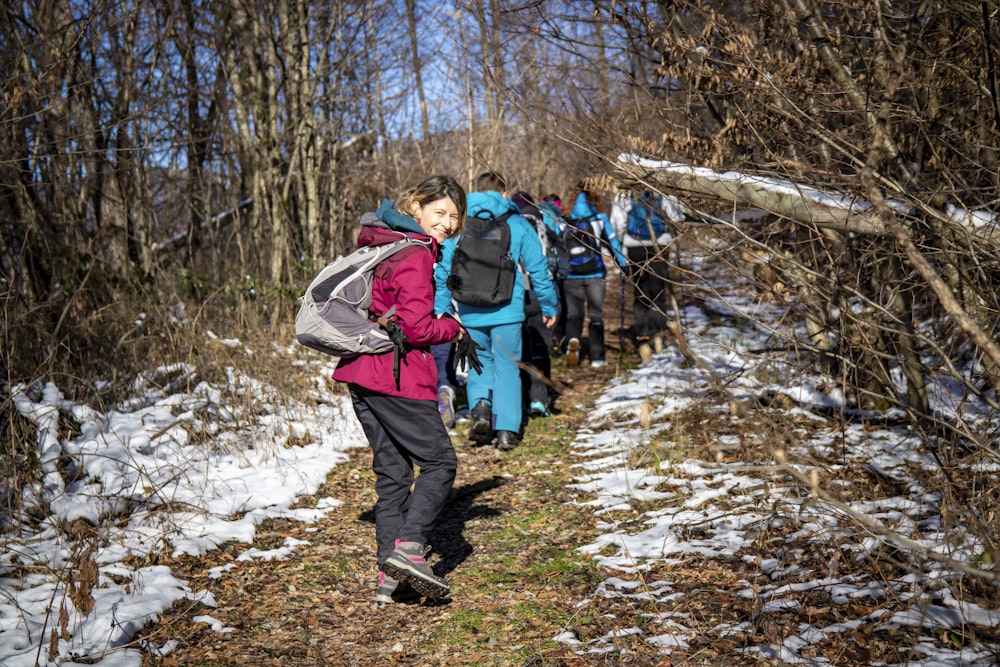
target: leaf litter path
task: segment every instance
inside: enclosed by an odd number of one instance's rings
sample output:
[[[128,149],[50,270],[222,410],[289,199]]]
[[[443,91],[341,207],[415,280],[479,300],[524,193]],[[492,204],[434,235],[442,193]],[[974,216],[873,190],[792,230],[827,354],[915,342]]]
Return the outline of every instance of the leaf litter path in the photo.
[[[591,496],[570,488],[579,473],[569,445],[614,374],[616,339],[609,334],[609,366],[568,370],[558,359],[555,376],[569,386],[557,403],[562,412],[530,423],[524,444],[509,454],[466,445],[462,427],[453,436],[459,458],[457,483],[432,539],[434,570],[447,576],[453,591],[452,600],[437,604],[397,604],[377,609],[372,603],[375,591],[373,506],[375,499],[368,449],[350,449],[350,463],[339,465],[313,499],[330,497],[344,501],[314,526],[290,520],[268,520],[259,526],[253,547],[264,550],[299,544],[284,560],[251,559],[223,572],[247,547],[241,544],[197,558],[185,557],[168,563],[195,590],[210,590],[218,606],[213,609],[181,601],[146,637],[159,645],[168,639],[179,640],[181,649],[161,658],[144,654],[144,665],[342,665],[346,666],[423,665],[674,665],[771,664],[761,656],[732,656],[736,642],[714,640],[714,645],[666,654],[627,628],[655,625],[663,604],[621,596],[594,596],[608,572],[599,570],[578,549],[597,538],[593,509],[583,505]],[[704,637],[723,620],[737,622],[753,615],[752,603],[732,596],[744,574],[723,563],[704,558],[668,568],[675,588],[689,590],[684,603],[689,629],[705,623]],[[603,637],[614,647],[593,655],[553,638],[568,634],[581,640]],[[660,570],[642,578],[652,589],[667,573]],[[207,615],[218,621],[217,626],[193,620]]]
[[[580,494],[567,486],[573,474],[566,452],[576,424],[584,421],[590,400],[613,375],[613,365],[601,369],[577,368],[570,375],[559,361],[561,380],[572,384],[557,403],[563,411],[530,424],[523,444],[510,453],[468,445],[462,423],[453,433],[460,467],[454,489],[432,538],[434,571],[447,576],[453,592],[451,600],[433,604],[396,604],[377,609],[373,604],[376,580],[374,557],[374,482],[368,449],[349,450],[350,461],[335,468],[315,498],[305,499],[305,505],[325,496],[344,501],[315,525],[286,520],[267,520],[258,529],[253,547],[263,550],[298,544],[285,559],[241,561],[238,567],[226,569],[245,548],[243,544],[195,558],[185,557],[168,562],[193,588],[210,590],[218,606],[212,609],[181,602],[146,635],[159,645],[168,639],[179,640],[181,649],[162,657],[144,655],[144,665],[452,665],[593,664],[593,659],[576,656],[569,648],[551,640],[565,628],[581,624],[574,606],[589,595],[601,577],[576,548],[594,538],[593,512],[573,505]],[[205,614],[217,620],[216,629],[194,619]],[[647,664],[657,664],[656,650],[646,647]]]

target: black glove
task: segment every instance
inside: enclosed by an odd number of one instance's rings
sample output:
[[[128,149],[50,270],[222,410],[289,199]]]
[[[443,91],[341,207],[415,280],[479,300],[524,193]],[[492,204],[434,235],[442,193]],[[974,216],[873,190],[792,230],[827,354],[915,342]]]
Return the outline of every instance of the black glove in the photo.
[[[468,369],[472,369],[481,375],[482,369],[482,365],[478,357],[477,351],[486,349],[475,343],[466,331],[463,331],[462,335],[455,343],[455,347],[452,362],[452,367],[455,372],[463,365]]]

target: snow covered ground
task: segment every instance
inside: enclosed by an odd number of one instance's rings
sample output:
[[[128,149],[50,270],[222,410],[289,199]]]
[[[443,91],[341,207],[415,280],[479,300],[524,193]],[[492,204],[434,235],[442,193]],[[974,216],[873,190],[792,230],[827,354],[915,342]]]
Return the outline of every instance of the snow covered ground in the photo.
[[[148,557],[160,552],[200,555],[230,540],[251,544],[256,525],[270,516],[317,522],[339,500],[327,497],[311,510],[290,510],[298,496],[315,493],[331,468],[346,460],[345,449],[366,445],[347,399],[329,393],[319,372],[313,403],[298,403],[258,379],[229,370],[225,382],[209,383],[194,376],[194,368],[179,366],[157,369],[135,384],[131,400],[102,412],[64,399],[55,385],[15,388],[17,410],[38,425],[43,470],[57,454],[74,465],[73,481],[50,479],[25,497],[26,512],[43,503],[55,512],[38,525],[19,517],[0,516],[0,663],[7,667],[86,664],[132,667],[142,664],[139,650],[123,646],[179,598],[214,604],[208,591],[192,590],[163,566],[149,565]],[[974,562],[982,546],[942,521],[935,495],[922,487],[920,471],[934,467],[905,432],[831,421],[800,407],[791,407],[795,438],[782,449],[787,464],[823,487],[851,484],[838,473],[853,465],[870,466],[901,490],[898,495],[841,504],[819,498],[777,471],[775,460],[728,462],[722,453],[743,444],[747,429],[713,434],[720,454],[712,460],[674,459],[634,468],[636,449],[653,444],[668,452],[671,420],[696,402],[706,400],[706,370],[690,366],[672,347],[609,387],[574,441],[582,508],[596,513],[602,533],[593,543],[579,545],[612,573],[592,596],[676,601],[679,594],[669,579],[641,585],[643,571],[694,554],[705,559],[737,559],[766,577],[769,584],[747,583],[739,595],[759,601],[761,615],[799,608],[820,589],[831,605],[895,597],[906,605],[872,605],[872,613],[827,625],[803,624],[782,642],[743,649],[790,663],[829,664],[806,650],[830,635],[860,628],[920,627],[925,637],[899,663],[934,665],[993,664],[999,647],[948,642],[948,630],[999,625],[1000,611],[965,602],[958,590],[961,577],[949,561]],[[685,309],[683,318],[693,351],[720,376],[732,379],[727,388],[736,397],[780,392],[806,405],[820,401],[836,406],[839,396],[817,379],[746,352],[761,346],[767,333],[746,327],[732,309],[761,310],[750,298]],[[857,569],[837,565],[889,547],[925,550],[940,558],[920,558],[921,570],[892,579],[857,576]],[[691,620],[678,613],[661,615],[662,633],[642,638],[667,653],[687,646]],[[615,636],[584,638],[567,631],[556,638],[582,654],[612,652]],[[237,560],[280,558],[302,546],[293,542],[271,552],[247,548]],[[953,409],[962,398],[940,387],[935,400],[942,409]],[[644,400],[652,412],[654,428],[643,429],[638,422]],[[719,636],[746,636],[748,627],[715,628]],[[165,655],[175,648],[169,643],[142,648]],[[228,629],[207,614],[201,619],[222,634]],[[821,570],[807,556],[811,550],[823,554]],[[304,445],[306,434],[322,434],[322,441]],[[857,515],[872,522],[870,529],[858,529]],[[294,356],[291,349],[275,349],[268,354]],[[645,631],[633,627],[619,632],[635,636]],[[965,405],[965,418],[978,417]]]
[[[619,576],[608,577],[594,595],[635,600],[637,611],[649,610],[641,602],[654,600],[666,608],[684,608],[683,596],[668,579],[643,576],[654,567],[669,573],[671,564],[697,559],[744,563],[752,574],[737,595],[758,602],[759,616],[803,609],[819,596],[839,620],[827,625],[799,624],[797,633],[781,641],[742,649],[789,664],[826,665],[833,661],[816,656],[815,647],[832,633],[884,632],[899,627],[920,628],[918,643],[899,647],[900,660],[887,663],[944,667],[998,664],[1000,646],[961,641],[965,627],[993,637],[1000,624],[1000,610],[967,602],[960,592],[969,582],[960,569],[982,563],[983,545],[941,515],[937,496],[920,482],[939,471],[939,465],[908,431],[829,419],[805,409],[811,405],[837,406],[842,400],[825,379],[788,368],[783,372],[757,373],[753,367],[762,361],[746,351],[765,347],[766,333],[745,326],[733,328],[737,312],[761,314],[761,304],[732,294],[725,305],[711,304],[711,317],[701,307],[688,307],[683,317],[692,349],[718,376],[733,380],[727,385],[735,399],[784,393],[798,404],[786,414],[795,425],[793,440],[766,447],[798,474],[796,484],[774,460],[726,462],[725,450],[748,444],[771,429],[742,428],[711,435],[718,445],[714,460],[668,460],[639,470],[629,466],[638,447],[670,451],[670,422],[686,408],[706,402],[705,371],[691,366],[675,348],[655,357],[653,362],[619,379],[598,400],[589,423],[575,438],[579,477],[574,486],[592,497],[585,504],[597,514],[603,534],[582,549]],[[811,485],[836,489],[840,497],[852,498],[848,469],[868,468],[891,482],[900,494],[842,502],[809,491]],[[687,656],[688,639],[705,630],[692,631],[683,612],[662,614],[662,634],[644,638],[667,654],[676,649]],[[882,550],[912,555],[911,570],[889,580],[847,563],[875,556]],[[998,415],[962,403],[964,397],[945,382],[935,387],[937,408],[982,424]],[[642,634],[634,627],[589,640],[569,632],[558,637],[581,653],[610,653],[621,634]],[[716,637],[750,637],[753,631],[747,624],[713,628]],[[956,473],[996,478],[997,464],[981,463]],[[655,429],[642,429],[639,424],[643,401],[652,413]],[[714,410],[726,420],[730,406],[719,398]],[[865,615],[849,617],[858,608],[871,610]]]
[[[192,590],[163,566],[144,564],[148,556],[159,553],[200,555],[228,541],[252,543],[256,525],[268,518],[285,517],[313,523],[340,501],[323,498],[314,509],[290,509],[299,496],[315,493],[333,467],[347,460],[346,448],[368,446],[347,398],[325,391],[327,371],[317,376],[316,407],[291,401],[263,382],[228,370],[225,383],[210,384],[193,378],[194,368],[181,365],[157,369],[138,382],[128,403],[103,412],[64,400],[55,385],[18,388],[16,409],[39,426],[40,446],[56,439],[63,455],[73,460],[77,479],[52,498],[48,488],[25,500],[26,507],[46,501],[56,512],[37,527],[5,515],[0,543],[0,663],[5,667],[76,664],[74,659],[112,667],[141,665],[140,651],[124,647],[145,624],[153,622],[178,599],[189,598],[214,607],[210,592]],[[299,545],[289,544],[270,552],[247,547],[237,560],[281,558]],[[80,518],[100,527],[100,536],[91,536],[71,528]],[[96,566],[95,576],[72,578],[85,562]],[[149,651],[169,653],[172,646],[145,646]],[[202,620],[225,633],[218,621],[207,615]],[[306,434],[322,439],[303,446]],[[94,608],[80,610],[92,594]],[[273,351],[292,359],[292,349]]]

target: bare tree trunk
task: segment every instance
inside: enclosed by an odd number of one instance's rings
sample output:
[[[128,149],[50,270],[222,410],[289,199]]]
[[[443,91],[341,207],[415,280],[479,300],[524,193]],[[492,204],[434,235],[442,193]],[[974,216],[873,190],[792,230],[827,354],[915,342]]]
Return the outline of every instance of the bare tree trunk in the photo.
[[[423,66],[419,55],[416,12],[416,0],[406,0],[406,10],[411,50],[412,64],[414,75],[414,84],[418,98],[421,117],[422,140],[427,141],[430,137],[430,126],[423,82]]]
[[[500,31],[500,0],[490,0],[486,2],[469,1],[477,22],[483,72],[483,80],[484,94],[480,97],[486,100],[486,119],[485,126],[478,136],[478,144],[482,162],[491,169],[502,170],[500,163],[505,156],[504,107],[505,78],[502,43]]]
[[[253,132],[249,110],[252,102],[251,93],[244,85],[244,72],[241,68],[239,52],[235,49],[224,52],[223,58],[228,74],[228,84],[232,101],[233,124],[235,133],[229,150],[235,154],[237,164],[233,166],[240,171],[242,179],[241,188],[251,199],[256,196],[257,190],[255,181],[256,163]],[[236,235],[238,248],[239,264],[236,268],[244,275],[260,273],[259,257],[256,251],[256,246],[251,242],[248,247],[244,240],[246,236],[240,233]],[[245,15],[238,11],[234,11],[229,25],[224,26],[224,38],[238,44],[247,38],[248,27]],[[247,216],[251,227],[254,223],[256,217],[252,212]],[[249,236],[253,238],[253,232]]]
[[[627,51],[628,57],[629,75],[627,81],[627,85],[632,94],[632,103],[634,107],[634,114],[637,119],[642,118],[644,114],[644,103],[649,89],[645,89],[641,82],[649,81],[645,69],[645,57],[640,51],[642,44],[637,40],[630,40]]]
[[[500,0],[489,0],[489,15],[485,14],[485,6],[482,15],[482,27],[485,43],[484,59],[487,76],[489,95],[493,108],[492,119],[499,125],[504,124],[504,97],[506,90],[506,83],[503,47],[500,22],[501,10]]]
[[[911,291],[914,287],[911,282],[904,277],[900,260],[897,254],[891,254],[889,258],[890,266],[890,277],[894,294],[893,305],[895,313],[900,323],[896,335],[902,361],[903,372],[907,382],[907,402],[910,408],[919,415],[927,417],[931,416],[926,384],[923,374],[923,367],[916,344],[916,338],[913,325],[913,301]]]
[[[209,208],[205,193],[206,178],[204,169],[208,156],[208,145],[206,133],[207,120],[202,118],[202,98],[197,55],[198,45],[197,41],[198,21],[193,0],[181,0],[179,8],[184,21],[175,21],[172,36],[182,61],[185,78],[185,88],[187,143],[186,159],[187,171],[186,177],[187,235],[187,263],[192,272],[197,272],[197,259],[201,249],[203,240],[202,224],[209,218]],[[217,266],[217,262],[208,262],[209,267]]]
[[[255,18],[250,16],[238,2],[234,7],[229,37],[236,45],[228,70],[230,87],[233,91],[237,136],[241,158],[241,170],[245,176],[248,194],[254,201],[253,210],[249,212],[247,241],[251,258],[241,271],[259,275],[264,272],[267,245],[266,224],[272,214],[272,188],[266,177],[268,161],[265,145],[268,141],[264,119],[267,118],[267,85],[257,64],[260,60],[257,50],[260,37]]]
[[[294,38],[294,51],[286,56],[293,60],[289,69],[289,88],[295,92],[289,108],[289,117],[293,120],[291,137],[295,158],[298,165],[298,178],[294,169],[290,169],[289,178],[294,178],[296,185],[297,218],[300,239],[305,247],[319,248],[321,244],[319,236],[319,214],[318,157],[316,147],[315,115],[312,104],[317,83],[310,69],[309,25],[312,18],[309,4],[297,3],[291,8],[289,32]]]
[[[467,71],[465,75],[467,122],[467,146],[466,153],[467,157],[466,172],[466,178],[467,188],[471,189],[473,183],[476,176],[476,165],[475,161],[476,151],[476,140],[477,134],[476,129],[477,125],[475,113],[475,99],[471,76],[471,73]]]
[[[118,128],[114,150],[116,162],[116,174],[122,199],[127,255],[140,279],[150,278],[153,272],[152,233],[156,220],[155,210],[152,205],[148,169],[150,159],[143,129],[147,119],[135,115],[135,104],[155,97],[155,93],[149,87],[149,77],[142,77],[132,44],[147,42],[150,38],[161,39],[159,35],[141,34],[139,27],[141,10],[133,8],[122,20],[113,22],[114,28],[108,38],[114,45],[112,57],[119,60],[118,65],[121,83],[114,114]],[[158,50],[162,47],[155,41],[153,47]]]
[[[594,37],[594,44],[596,51],[598,98],[600,105],[600,112],[602,116],[611,105],[611,90],[609,74],[613,67],[608,58],[606,49],[604,32],[605,26],[604,21],[598,20],[593,23]],[[601,4],[599,0],[593,0],[592,14],[599,17],[601,13]]]

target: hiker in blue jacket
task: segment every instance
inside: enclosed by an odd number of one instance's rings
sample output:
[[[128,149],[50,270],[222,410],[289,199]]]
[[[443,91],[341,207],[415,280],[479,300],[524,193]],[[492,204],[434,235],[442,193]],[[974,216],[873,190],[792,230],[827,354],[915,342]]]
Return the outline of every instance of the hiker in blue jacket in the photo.
[[[448,239],[442,244],[440,260],[435,268],[435,313],[456,313],[472,340],[484,349],[478,353],[482,371],[469,370],[466,388],[469,405],[473,406],[470,415],[469,439],[480,445],[491,444],[495,432],[498,448],[505,451],[512,449],[519,443],[523,416],[521,386],[518,363],[522,355],[522,325],[525,319],[525,285],[521,270],[527,273],[540,306],[545,326],[554,326],[558,312],[558,299],[536,231],[518,212],[517,208],[506,196],[506,183],[500,175],[489,172],[480,176],[477,184],[479,191],[468,194],[468,218],[490,216],[499,217],[511,211],[505,222],[510,228],[510,252],[515,266],[521,269],[515,271],[513,291],[508,302],[491,306],[474,306],[454,301],[448,283],[456,248],[462,237]]]
[[[609,219],[600,209],[600,197],[579,184],[568,201],[569,207],[564,216],[567,222],[565,236],[570,268],[563,283],[566,303],[566,361],[568,366],[578,366],[580,360],[582,331],[585,317],[589,317],[589,347],[588,352],[591,367],[604,366],[605,359],[603,315],[607,272],[600,249],[605,246],[609,248],[618,267],[627,275],[628,263]],[[589,235],[580,231],[589,228]],[[582,257],[586,253],[597,257]],[[590,238],[574,241],[582,236]]]

